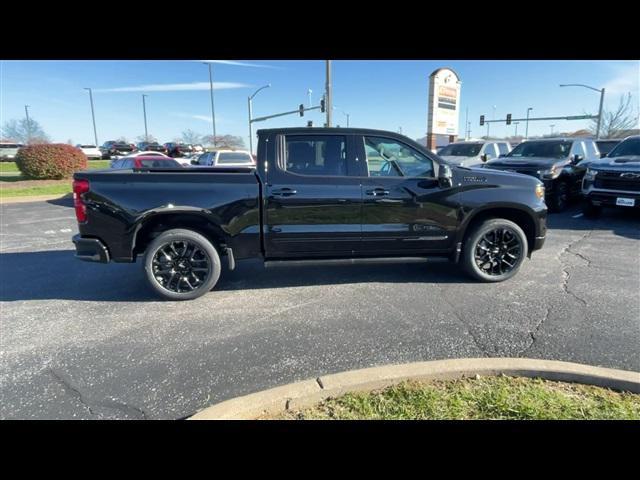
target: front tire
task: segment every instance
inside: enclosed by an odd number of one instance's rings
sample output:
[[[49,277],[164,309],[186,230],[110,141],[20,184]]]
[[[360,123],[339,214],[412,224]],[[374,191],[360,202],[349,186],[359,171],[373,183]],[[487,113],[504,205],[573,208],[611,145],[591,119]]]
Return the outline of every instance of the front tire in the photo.
[[[582,212],[586,218],[597,218],[602,212],[602,206],[595,206],[588,198],[583,201],[582,208]]]
[[[521,228],[513,222],[505,219],[496,218],[484,221],[475,227],[469,234],[464,243],[461,262],[464,270],[474,278],[483,282],[499,282],[509,279],[517,273],[528,252],[528,246],[526,236]]]
[[[145,255],[144,266],[147,279],[153,290],[164,298],[171,300],[189,300],[197,298],[208,292],[216,285],[221,273],[221,263],[219,255],[216,249],[210,241],[202,235],[194,231],[185,229],[173,229],[164,232],[153,240],[148,247]]]
[[[558,213],[563,211],[567,208],[569,201],[569,187],[567,183],[563,181],[559,181],[556,186],[555,191],[549,200],[548,205],[550,211]]]

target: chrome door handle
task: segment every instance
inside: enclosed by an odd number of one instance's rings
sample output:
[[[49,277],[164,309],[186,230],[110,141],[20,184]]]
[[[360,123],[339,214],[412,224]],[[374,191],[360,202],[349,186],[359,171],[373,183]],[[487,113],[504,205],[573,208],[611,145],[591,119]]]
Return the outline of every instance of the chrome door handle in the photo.
[[[376,188],[371,190],[367,190],[366,193],[367,195],[376,196],[384,196],[389,195],[389,191],[382,188]]]
[[[281,188],[283,189],[274,190],[270,193],[274,196],[291,196],[297,194],[297,191],[293,189],[289,188]]]

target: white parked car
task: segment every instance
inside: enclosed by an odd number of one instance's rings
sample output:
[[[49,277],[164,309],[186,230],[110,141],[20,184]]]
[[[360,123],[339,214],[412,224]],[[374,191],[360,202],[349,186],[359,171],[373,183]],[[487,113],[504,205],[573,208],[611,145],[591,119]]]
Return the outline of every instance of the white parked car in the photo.
[[[470,167],[479,166],[488,161],[497,158],[501,155],[505,155],[511,151],[511,145],[505,141],[464,141],[452,143],[446,146],[439,151],[438,155],[449,162],[464,167]]]
[[[77,144],[75,148],[78,148],[86,155],[88,159],[92,159],[99,160],[102,158],[102,152],[97,146],[93,145],[87,145]]]
[[[0,142],[0,161],[14,161],[19,149],[24,146],[22,144],[16,143]]]
[[[217,167],[251,167],[255,166],[255,161],[249,151],[228,149],[215,149],[215,150],[208,152],[202,154],[192,161],[192,165],[196,166]]]
[[[172,158],[160,152],[154,151],[140,151],[142,152],[137,152],[126,155],[115,156],[111,156],[111,165],[114,161],[119,160],[123,158],[134,158],[138,156],[156,156],[166,158]],[[179,159],[175,159],[175,160],[184,165]]]

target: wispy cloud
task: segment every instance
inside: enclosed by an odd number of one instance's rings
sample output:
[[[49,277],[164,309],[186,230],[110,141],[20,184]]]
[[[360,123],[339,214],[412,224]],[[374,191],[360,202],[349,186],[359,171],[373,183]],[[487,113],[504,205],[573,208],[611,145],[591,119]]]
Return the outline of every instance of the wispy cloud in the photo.
[[[200,60],[201,62],[214,63],[229,65],[239,66],[243,67],[266,68],[277,69],[281,68],[272,65],[264,64],[259,64],[244,62],[235,61],[227,60]]]
[[[205,115],[191,114],[180,112],[172,112],[172,115],[178,117],[194,119],[206,122],[212,125],[212,120],[211,115]],[[228,120],[216,114],[216,123],[230,123]]]
[[[210,86],[209,82],[194,82],[190,83],[162,84],[155,84],[135,86],[130,86],[99,89],[94,89],[94,92],[110,93],[111,92],[163,92],[186,91],[192,91],[209,90]],[[253,85],[235,82],[213,82],[213,89],[218,90],[242,88],[248,88],[253,87]]]
[[[624,94],[630,92],[637,97],[640,90],[640,62],[634,62],[630,64],[616,65],[615,71],[615,76],[604,85],[607,94]]]

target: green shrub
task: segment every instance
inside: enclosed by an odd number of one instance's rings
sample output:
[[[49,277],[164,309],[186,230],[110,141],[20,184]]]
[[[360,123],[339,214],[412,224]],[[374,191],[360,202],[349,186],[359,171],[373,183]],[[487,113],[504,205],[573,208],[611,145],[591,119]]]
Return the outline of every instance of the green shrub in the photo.
[[[37,179],[60,179],[69,178],[76,171],[86,169],[88,166],[86,155],[79,149],[67,144],[38,144],[24,147],[19,150],[16,159],[16,163],[20,171],[27,177]]]

